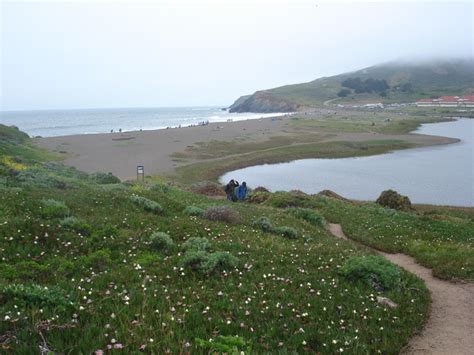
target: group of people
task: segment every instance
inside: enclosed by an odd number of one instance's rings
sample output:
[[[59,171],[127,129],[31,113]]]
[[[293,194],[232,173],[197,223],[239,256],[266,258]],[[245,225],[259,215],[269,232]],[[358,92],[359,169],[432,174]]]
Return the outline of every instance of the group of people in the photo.
[[[227,199],[234,202],[237,201],[244,201],[247,195],[247,187],[246,182],[241,182],[243,183],[239,185],[238,181],[231,179],[224,189],[226,193],[227,197]]]

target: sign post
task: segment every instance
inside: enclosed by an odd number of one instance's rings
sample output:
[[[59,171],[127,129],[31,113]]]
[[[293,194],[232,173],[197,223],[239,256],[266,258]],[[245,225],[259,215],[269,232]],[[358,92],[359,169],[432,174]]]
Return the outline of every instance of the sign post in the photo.
[[[140,175],[142,176],[142,180],[144,183],[144,176],[145,178],[144,170],[144,166],[137,166],[137,181],[141,180],[140,179]]]

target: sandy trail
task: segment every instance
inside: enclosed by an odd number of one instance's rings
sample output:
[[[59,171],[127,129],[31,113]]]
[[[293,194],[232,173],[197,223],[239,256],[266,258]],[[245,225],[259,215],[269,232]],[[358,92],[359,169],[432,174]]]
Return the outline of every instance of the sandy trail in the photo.
[[[432,276],[431,270],[416,263],[413,258],[403,254],[390,254],[378,252],[394,263],[423,279],[431,294],[432,300],[430,315],[422,332],[413,337],[403,352],[405,354],[474,354],[474,284],[468,284],[454,283],[438,279]],[[336,238],[348,240],[339,224],[329,224],[329,230]]]

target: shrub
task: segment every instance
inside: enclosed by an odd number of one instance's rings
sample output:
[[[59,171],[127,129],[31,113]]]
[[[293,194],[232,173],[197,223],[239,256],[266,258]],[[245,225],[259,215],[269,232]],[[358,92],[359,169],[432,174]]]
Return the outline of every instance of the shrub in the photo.
[[[260,192],[267,193],[270,191],[267,188],[260,186],[252,190],[252,192],[257,193],[262,193]]]
[[[269,218],[264,216],[263,216],[252,222],[252,226],[253,226],[260,229],[265,232],[270,232],[273,230],[273,226]]]
[[[14,284],[8,284],[10,285],[0,286],[0,303],[3,303],[7,301],[15,301],[15,303],[19,303],[27,305],[34,305],[38,307],[56,307],[64,310],[67,308],[74,307],[74,304],[66,296],[63,290],[57,287],[48,288],[35,284],[30,285]]]
[[[260,204],[266,201],[270,198],[270,193],[264,192],[253,192],[249,195],[248,202],[253,203]]]
[[[75,231],[85,236],[86,236],[90,235],[91,231],[91,226],[88,224],[84,222],[73,216],[72,216],[64,218],[60,221],[60,225],[64,228]]]
[[[98,184],[117,184],[121,182],[119,178],[110,173],[97,172],[90,175],[90,179],[94,182]]]
[[[287,209],[287,212],[292,215],[300,219],[302,219],[312,224],[317,226],[324,227],[326,223],[324,218],[320,215],[314,211],[310,209],[300,208],[296,208],[292,207]]]
[[[169,193],[171,190],[171,186],[163,184],[153,184],[150,188],[150,190],[158,192]]]
[[[211,248],[211,244],[207,238],[195,237],[190,237],[182,246],[185,251],[192,251],[190,250],[199,251],[207,251]]]
[[[236,267],[238,264],[238,259],[230,253],[226,252],[222,252],[208,253],[204,251],[200,250],[191,250],[185,253],[182,263],[183,266],[191,268],[193,271],[197,271],[201,272],[205,274],[210,274],[215,271],[229,270]]]
[[[350,280],[359,280],[367,284],[372,286],[378,290],[392,289],[397,287],[400,282],[400,272],[398,268],[381,256],[362,256],[358,257],[353,257],[347,260],[341,269],[340,273]]]
[[[226,194],[223,187],[220,185],[213,182],[205,181],[204,182],[200,182],[193,185],[192,184],[191,190],[192,192],[208,196],[225,196]]]
[[[188,206],[184,209],[183,213],[189,216],[193,216],[202,217],[205,211],[204,209],[194,206]]]
[[[289,239],[295,239],[298,237],[298,233],[297,230],[291,227],[283,226],[279,227],[277,227],[272,230],[273,233],[277,234]]]
[[[194,271],[198,271],[201,269],[201,265],[207,260],[209,253],[206,252],[201,250],[192,250],[190,251],[185,253],[184,257],[182,261],[182,266],[190,268]]]
[[[396,191],[392,190],[387,190],[382,192],[378,199],[376,201],[377,204],[390,208],[403,211],[410,211],[412,208],[410,199],[406,196],[400,195]]]
[[[215,271],[229,270],[238,266],[238,259],[230,253],[226,252],[215,252],[208,255],[204,262],[202,263],[200,268],[203,273],[209,274]]]
[[[103,271],[112,264],[111,255],[110,250],[106,249],[101,249],[103,250],[98,250],[86,256],[81,257],[80,262],[87,268],[91,268],[97,271]]]
[[[305,194],[297,193],[279,192],[271,194],[269,198],[266,203],[274,207],[280,208],[297,207],[304,207],[308,208],[315,207],[317,204],[311,197]]]
[[[69,213],[69,209],[64,202],[55,200],[53,199],[43,199],[41,202],[42,205],[41,210],[41,215],[46,218],[50,218],[63,217],[67,216]]]
[[[236,223],[240,220],[240,216],[238,212],[226,206],[218,206],[216,207],[210,207],[206,209],[203,215],[203,218],[213,221],[221,221],[231,223]]]
[[[211,354],[218,353],[235,354],[239,354],[246,353],[251,354],[252,352],[251,346],[242,338],[238,336],[225,336],[219,335],[215,340],[210,341],[199,338],[195,338],[196,345],[200,348],[207,350],[205,353],[209,353]]]
[[[151,247],[156,250],[163,252],[166,254],[170,254],[173,250],[175,246],[174,242],[168,234],[163,232],[155,232],[149,237]]]
[[[135,195],[133,195],[129,197],[130,201],[142,208],[146,211],[155,213],[159,213],[163,211],[163,210],[160,204],[154,201],[141,196]]]

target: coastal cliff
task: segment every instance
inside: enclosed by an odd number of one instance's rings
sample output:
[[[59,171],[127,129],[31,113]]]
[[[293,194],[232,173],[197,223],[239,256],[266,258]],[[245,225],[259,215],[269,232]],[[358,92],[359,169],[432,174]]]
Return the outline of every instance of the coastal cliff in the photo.
[[[305,83],[283,86],[271,89],[258,91],[251,95],[242,96],[230,106],[230,112],[294,112],[313,107],[317,107],[328,103],[337,104],[368,102],[394,103],[413,102],[421,98],[439,97],[445,95],[464,95],[474,93],[474,62],[464,59],[441,60],[412,63],[408,62],[392,62],[373,66],[356,71],[318,79]]]

